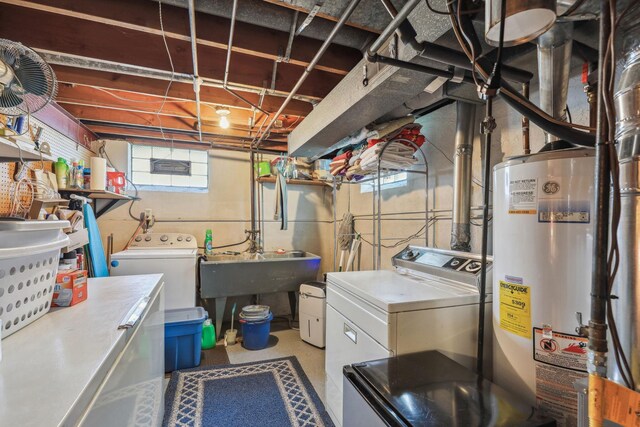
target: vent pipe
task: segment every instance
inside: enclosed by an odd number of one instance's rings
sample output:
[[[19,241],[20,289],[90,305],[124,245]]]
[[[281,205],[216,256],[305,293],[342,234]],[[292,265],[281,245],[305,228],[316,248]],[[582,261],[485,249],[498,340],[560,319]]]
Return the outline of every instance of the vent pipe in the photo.
[[[640,391],[640,215],[640,9],[636,8],[626,18],[618,32],[625,35],[623,43],[624,65],[615,96],[616,118],[616,139],[620,162],[621,218],[617,233],[620,255],[620,263],[612,293],[619,298],[612,300],[612,312],[615,317],[622,349],[626,355],[635,384],[636,391]],[[616,363],[611,363],[609,377],[624,385],[622,375]]]
[[[451,243],[451,250],[471,251],[470,218],[472,171],[472,161],[475,115],[475,104],[458,101],[456,105],[457,116],[456,121],[454,164],[454,178],[453,197]]]
[[[573,22],[558,22],[552,27],[539,37],[537,42],[540,107],[547,113],[557,119],[566,121],[566,110],[570,69],[573,31]],[[556,136],[545,132],[545,142],[550,143],[560,139]]]

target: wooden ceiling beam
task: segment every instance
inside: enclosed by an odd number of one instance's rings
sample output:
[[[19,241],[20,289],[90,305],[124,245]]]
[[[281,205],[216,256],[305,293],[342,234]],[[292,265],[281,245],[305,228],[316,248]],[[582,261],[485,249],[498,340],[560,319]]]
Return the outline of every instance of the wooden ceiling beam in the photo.
[[[19,41],[28,46],[90,58],[97,56],[101,59],[118,63],[129,64],[162,70],[170,70],[170,62],[162,38],[151,34],[125,29],[116,28],[112,26],[5,4],[0,15],[0,37]],[[234,83],[245,84],[260,87],[271,80],[273,61],[244,54],[235,54],[230,69],[231,79]],[[201,77],[219,79],[224,75],[226,51],[202,45],[199,49],[199,70]],[[342,76],[314,69],[300,89],[299,94],[320,97],[325,97],[342,78]],[[166,39],[175,72],[188,74],[192,72],[191,55],[191,44],[187,41]],[[290,91],[301,75],[300,67],[280,62],[277,72],[276,89]],[[26,21],[30,25],[22,25]]]
[[[138,31],[161,36],[162,32],[159,23],[158,5],[152,2],[121,0],[78,1],[72,0],[0,0],[0,3],[38,11],[61,15],[96,23],[105,24],[124,29]],[[288,42],[288,33],[237,21],[233,51],[275,61],[283,54]],[[224,18],[202,13],[196,13],[197,40],[199,45],[227,50],[230,20]],[[326,52],[316,69],[345,76],[361,58],[361,54],[356,49],[335,45]],[[190,34],[187,10],[169,5],[163,5],[163,21],[166,37],[184,41],[190,41]],[[304,37],[297,37],[288,63],[301,67],[306,67],[321,45],[320,41]]]
[[[164,96],[167,90],[168,81],[95,70],[88,70],[72,67],[54,65],[53,67],[59,82],[96,87],[104,89],[125,91],[130,93],[145,94],[157,96]],[[232,107],[245,108],[246,104],[221,88],[206,86],[201,86],[201,100],[208,103],[224,105]],[[193,86],[185,83],[172,82],[167,96],[179,99],[194,99]],[[306,116],[312,109],[311,104],[297,100],[292,100],[285,110],[285,114]],[[284,99],[276,96],[265,95],[262,107],[268,111],[277,111]],[[259,100],[259,94],[243,92],[242,95],[250,101],[257,104]]]
[[[160,146],[167,146],[173,143],[174,147],[178,147],[182,143],[187,143],[192,146],[206,146],[210,144],[223,144],[232,145],[241,148],[248,148],[250,143],[250,139],[243,140],[230,138],[208,137],[204,137],[202,142],[198,141],[197,136],[192,136],[173,133],[169,131],[164,132],[165,138],[157,131],[151,130],[147,130],[120,128],[114,125],[105,126],[95,125],[89,127],[98,135],[102,138],[116,139],[120,138],[125,139],[131,142],[147,144],[151,141],[156,141],[153,145]],[[282,152],[287,152],[287,146],[285,142],[271,141],[268,141],[261,147]]]
[[[196,109],[195,102],[169,98],[165,102],[163,97],[137,94],[120,91],[107,91],[85,86],[74,86],[66,84],[60,84],[56,102],[69,110],[70,114],[78,112],[73,107],[89,107],[135,114],[148,114],[172,117],[185,120],[187,123],[196,122]],[[253,112],[245,109],[230,109],[230,113],[227,117],[233,129],[234,128],[250,131],[250,120],[254,119]],[[201,111],[201,118],[203,123],[217,127],[221,117],[216,112],[216,107],[211,104],[203,104]],[[300,116],[286,116],[281,116],[282,126],[274,129],[274,133],[288,132],[294,126],[302,120]],[[255,117],[256,123],[260,123],[263,117],[262,113],[257,113]]]
[[[171,129],[194,132],[196,131],[196,120],[193,118],[184,118],[169,116],[158,116],[152,113],[136,112],[137,113],[115,110],[111,110],[98,107],[73,105],[66,104],[62,106],[75,117],[82,121],[98,121],[108,123],[130,124],[155,128]],[[212,122],[204,122],[201,130],[205,133],[212,133],[237,137],[251,138],[249,130],[246,126],[232,126],[227,129],[223,129]]]
[[[284,1],[280,0],[262,0],[268,3],[294,10],[308,14],[310,11],[304,7],[298,6],[289,2]],[[352,21],[348,21],[344,24],[346,25],[366,31],[375,34],[380,34],[381,31],[375,28],[359,24]],[[339,18],[329,14],[324,13],[320,10],[315,16],[318,18],[320,18],[334,22],[338,22]]]

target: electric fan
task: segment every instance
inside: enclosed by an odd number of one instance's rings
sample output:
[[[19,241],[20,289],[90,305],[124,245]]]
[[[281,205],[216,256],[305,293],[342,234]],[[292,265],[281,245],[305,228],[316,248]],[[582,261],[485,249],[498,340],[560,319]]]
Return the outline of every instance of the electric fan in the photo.
[[[55,97],[57,90],[57,83],[54,71],[37,52],[19,43],[4,39],[0,39],[0,113],[9,116],[15,116],[33,113],[39,110],[49,103]]]

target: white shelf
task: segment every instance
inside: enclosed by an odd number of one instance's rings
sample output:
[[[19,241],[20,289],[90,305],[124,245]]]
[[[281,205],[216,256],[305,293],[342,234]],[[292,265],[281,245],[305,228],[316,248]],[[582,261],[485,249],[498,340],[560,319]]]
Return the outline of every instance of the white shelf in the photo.
[[[19,161],[22,155],[22,159],[26,161],[38,161],[42,159],[46,161],[54,161],[53,156],[42,154],[36,150],[34,144],[27,139],[21,137],[11,136],[8,137],[0,136],[0,161]]]
[[[75,232],[68,234],[70,241],[69,245],[61,250],[66,253],[82,247],[89,243],[88,231],[85,227]]]

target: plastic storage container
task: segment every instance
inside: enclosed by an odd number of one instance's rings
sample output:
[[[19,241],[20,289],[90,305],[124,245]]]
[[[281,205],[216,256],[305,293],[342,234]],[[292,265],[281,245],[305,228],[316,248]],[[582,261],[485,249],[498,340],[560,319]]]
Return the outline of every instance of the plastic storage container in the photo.
[[[0,281],[0,318],[2,322],[2,338],[5,338],[43,316],[49,311],[58,268],[60,249],[69,243],[68,237],[61,230],[70,226],[69,221],[2,221],[0,225]]]
[[[299,308],[300,318],[300,335],[302,340],[320,348],[325,348],[326,324],[326,284],[323,282],[308,282],[300,286]]]
[[[173,309],[165,311],[165,372],[170,372],[179,369],[184,369],[196,367],[200,364],[201,356],[201,345],[203,324],[207,317],[205,310],[201,307],[192,307],[190,308]]]
[[[241,318],[240,320],[243,339],[243,345],[246,349],[253,350],[260,350],[267,347],[270,333],[270,325],[273,318],[273,315],[270,311],[268,317],[260,320],[249,320]]]

